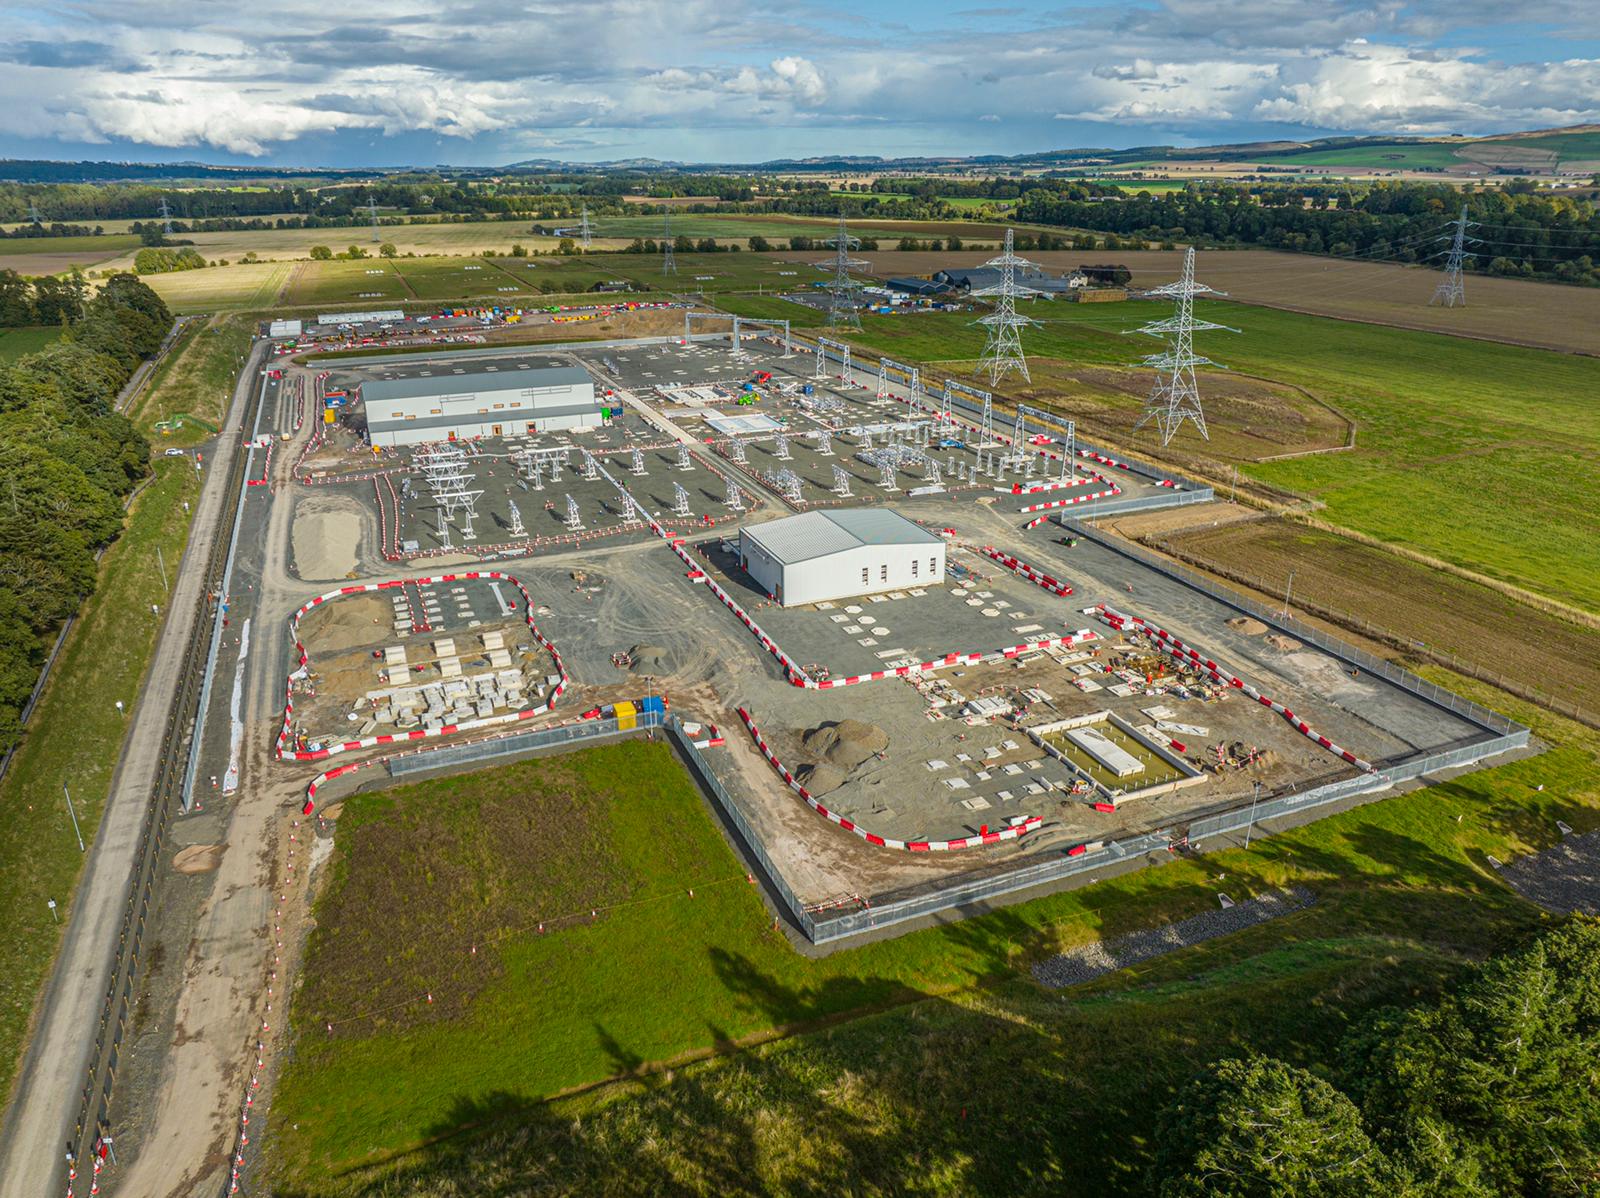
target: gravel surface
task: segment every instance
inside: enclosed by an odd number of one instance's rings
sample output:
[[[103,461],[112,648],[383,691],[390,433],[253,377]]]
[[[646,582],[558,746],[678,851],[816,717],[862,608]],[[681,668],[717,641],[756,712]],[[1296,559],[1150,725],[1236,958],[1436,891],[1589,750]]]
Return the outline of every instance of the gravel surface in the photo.
[[[1132,933],[1111,940],[1096,942],[1037,963],[1031,968],[1036,981],[1056,989],[1083,983],[1107,973],[1261,923],[1313,904],[1315,898],[1307,889],[1296,887],[1283,891],[1273,891],[1224,909],[1205,913],[1164,927]]]
[[[1600,916],[1600,830],[1581,835],[1569,836],[1549,849],[1520,858],[1506,865],[1501,872],[1505,879],[1519,895],[1548,910],[1560,913],[1578,912]]]

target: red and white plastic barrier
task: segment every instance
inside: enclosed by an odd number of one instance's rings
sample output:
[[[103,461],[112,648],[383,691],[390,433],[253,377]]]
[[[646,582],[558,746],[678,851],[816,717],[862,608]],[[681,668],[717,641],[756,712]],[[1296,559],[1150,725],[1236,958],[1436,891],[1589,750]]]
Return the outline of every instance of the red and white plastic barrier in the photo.
[[[478,580],[505,582],[517,588],[523,599],[526,623],[535,640],[551,654],[559,680],[546,703],[521,711],[469,720],[432,729],[419,728],[400,733],[382,734],[328,745],[316,750],[291,749],[293,706],[292,679],[287,682],[284,719],[276,740],[275,753],[278,758],[305,761],[321,760],[334,755],[383,745],[402,743],[527,720],[547,713],[569,685],[570,680],[559,652],[537,627],[532,616],[533,604],[528,591],[515,576],[496,571],[471,571],[434,576],[353,585],[315,597],[302,606],[291,618],[291,633],[301,669],[309,666],[309,657],[298,635],[299,622],[306,613],[322,604],[348,595],[404,587],[405,583],[428,584]]]
[[[1050,510],[1089,502],[1101,498],[1115,497],[1122,494],[1122,489],[1115,482],[1096,473],[1093,480],[1105,484],[1102,489],[1070,497],[1023,506],[1018,510],[1022,513],[1030,513]]]
[[[246,480],[248,486],[267,486],[270,481],[270,473],[273,450],[273,442],[268,438],[265,445],[265,453],[260,478],[250,478]],[[260,447],[253,443],[250,448]]]
[[[821,816],[845,830],[876,846],[915,852],[942,852],[974,847],[1017,839],[1041,826],[1042,816],[1026,816],[1008,828],[951,840],[935,841],[907,841],[884,837],[868,831],[838,813],[831,811],[811,795],[808,791],[780,761],[765,741],[748,711],[741,706],[738,713],[760,751],[788,786]]]
[[[978,548],[979,553],[1004,566],[1043,589],[1062,597],[1068,596],[1074,593],[1070,585],[1040,571],[1013,556],[1002,553],[990,545]]]
[[[1145,631],[1170,655],[1182,662],[1202,669],[1214,679],[1236,689],[1282,716],[1299,732],[1365,773],[1375,773],[1375,766],[1333,742],[1297,717],[1293,711],[1258,690],[1164,629],[1139,616],[1129,616],[1101,603],[1099,609],[1108,624],[1120,631],[1131,625]]]

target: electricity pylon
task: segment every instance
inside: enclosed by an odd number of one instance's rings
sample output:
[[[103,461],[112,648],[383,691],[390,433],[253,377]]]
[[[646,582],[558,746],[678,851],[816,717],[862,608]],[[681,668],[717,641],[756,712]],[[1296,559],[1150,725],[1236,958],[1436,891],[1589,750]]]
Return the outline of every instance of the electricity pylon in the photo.
[[[676,274],[675,249],[670,223],[670,207],[664,212],[663,252],[662,271],[663,275]]]
[[[832,258],[815,264],[820,268],[833,270],[834,276],[827,289],[830,297],[828,326],[832,328],[849,327],[860,329],[860,318],[854,292],[863,285],[849,276],[851,268],[865,268],[869,263],[850,257],[850,251],[859,247],[860,241],[847,233],[845,215],[841,212],[839,219],[839,230],[836,236],[827,240],[824,244],[833,244],[836,252]]]
[[[1468,240],[1475,242],[1479,239],[1467,237],[1467,207],[1463,204],[1451,242],[1451,246],[1445,267],[1445,276],[1436,289],[1430,303],[1450,308],[1465,306],[1465,298],[1462,268]]]
[[[579,230],[581,248],[586,252],[590,251],[592,239],[592,230],[586,204],[581,208],[581,218]]]
[[[999,285],[974,291],[971,295],[995,298],[995,310],[974,322],[987,327],[987,339],[978,367],[979,373],[987,369],[991,385],[995,385],[1008,372],[1014,370],[1031,383],[1028,367],[1020,342],[1020,327],[1039,324],[1030,317],[1018,314],[1015,309],[1016,298],[1038,294],[1031,289],[1019,286],[1016,281],[1016,267],[1034,265],[1013,253],[1014,231],[1007,228],[1003,254],[984,263],[988,267],[997,267],[1002,271]]]
[[[1163,353],[1147,357],[1141,364],[1155,368],[1157,376],[1143,415],[1135,427],[1135,431],[1154,419],[1160,433],[1162,446],[1168,445],[1185,420],[1192,421],[1202,437],[1209,440],[1195,373],[1195,367],[1216,364],[1194,353],[1193,334],[1196,330],[1237,330],[1193,317],[1193,297],[1201,294],[1224,295],[1194,280],[1195,249],[1191,246],[1185,251],[1181,280],[1150,290],[1149,296],[1172,296],[1175,300],[1175,314],[1165,320],[1150,323],[1135,331],[1165,339],[1168,346]]]

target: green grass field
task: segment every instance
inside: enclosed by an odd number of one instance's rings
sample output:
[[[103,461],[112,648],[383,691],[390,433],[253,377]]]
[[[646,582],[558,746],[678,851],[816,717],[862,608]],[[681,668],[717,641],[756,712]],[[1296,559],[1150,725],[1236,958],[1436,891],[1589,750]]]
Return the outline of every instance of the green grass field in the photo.
[[[284,1194],[360,1189],[360,1166],[395,1160],[461,1179],[480,1166],[549,1172],[552,1192],[585,1193],[639,1165],[640,1179],[609,1192],[646,1192],[669,1166],[709,1193],[734,1161],[706,1144],[735,1146],[749,1177],[729,1193],[784,1191],[766,1170],[822,1169],[816,1192],[838,1192],[827,1179],[865,1169],[882,1192],[900,1192],[919,1161],[924,1193],[1098,1193],[1121,1189],[1138,1170],[1155,1103],[1201,1060],[1245,1045],[1297,1057],[1321,1053],[1370,1004],[1404,1001],[1536,919],[1486,864],[1554,842],[1556,818],[1582,830],[1600,825],[1596,735],[1512,706],[1556,747],[1545,755],[1374,804],[1214,857],[1182,860],[962,922],[808,960],[779,937],[690,783],[662,746],[633,742],[355,798],[349,802],[292,1019],[298,1043],[273,1105],[271,1147]],[[1221,873],[1234,898],[1292,882],[1313,887],[1317,906],[1284,921],[1104,980],[1066,1000],[1037,991],[1022,967],[1063,947],[1214,908]],[[546,1105],[548,1097],[675,1059],[807,1032],[762,1052]],[[502,1157],[480,1137],[508,1118],[529,1151]],[[1015,1136],[1041,1134],[1039,1166],[1016,1174]],[[1055,1190],[1068,1163],[1076,1188]]]
[[[1197,307],[1206,316],[1243,333],[1201,333],[1198,350],[1234,369],[1302,385],[1359,422],[1356,451],[1268,463],[1240,462],[1241,473],[1312,495],[1326,503],[1325,519],[1360,532],[1429,553],[1484,574],[1600,613],[1600,544],[1593,535],[1592,495],[1600,482],[1600,433],[1587,415],[1600,375],[1595,359],[1214,301]],[[1156,344],[1124,333],[1166,311],[1152,306],[1038,304],[1032,314],[1050,322],[1022,336],[1028,354],[1088,365],[1127,366]],[[964,315],[927,314],[914,317],[867,317],[855,342],[910,361],[970,361],[981,352],[982,332]],[[1211,453],[1187,427],[1174,445]],[[1157,446],[1148,431],[1131,444],[1152,452]]]
[[[137,496],[124,535],[108,549],[100,565],[98,587],[72,631],[0,790],[0,808],[8,814],[0,827],[0,923],[9,933],[0,939],[0,1094],[10,1090],[32,1010],[71,912],[82,862],[65,806],[62,784],[69,786],[85,841],[92,842],[128,723],[113,704],[121,699],[131,710],[154,645],[160,619],[150,613],[151,603],[166,604],[156,552],[160,547],[170,575],[179,562],[189,529],[183,502],[196,500],[199,489],[196,473],[188,459],[156,459],[156,478]],[[53,898],[60,906],[61,923],[54,923],[45,902]]]
[[[716,306],[720,309],[743,316],[758,318],[790,320],[792,328],[820,328],[826,323],[827,317],[826,313],[806,305],[796,303],[774,296],[740,294],[717,296]]]
[[[136,398],[128,414],[158,449],[171,445],[190,446],[208,438],[221,423],[237,377],[246,358],[255,329],[255,319],[243,316],[220,316],[207,321],[193,321],[186,327],[180,343],[162,360],[149,383]],[[163,435],[155,431],[154,425],[188,415],[204,423],[186,422],[181,428]]]
[[[39,327],[0,328],[0,363],[13,361],[23,356],[40,351],[55,342],[61,335],[60,327],[46,326]]]

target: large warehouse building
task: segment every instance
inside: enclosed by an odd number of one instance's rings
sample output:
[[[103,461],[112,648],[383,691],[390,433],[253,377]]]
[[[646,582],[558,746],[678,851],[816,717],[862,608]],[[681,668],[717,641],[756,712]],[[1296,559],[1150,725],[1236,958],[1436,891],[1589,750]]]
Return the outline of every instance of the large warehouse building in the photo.
[[[397,368],[360,385],[370,440],[376,447],[484,437],[514,437],[598,427],[604,416],[589,374],[577,366],[521,364],[447,369],[422,365]]]
[[[741,530],[740,563],[764,590],[785,608],[891,590],[936,585],[943,581],[945,570],[945,544],[942,539],[895,512],[879,508],[807,512]]]

